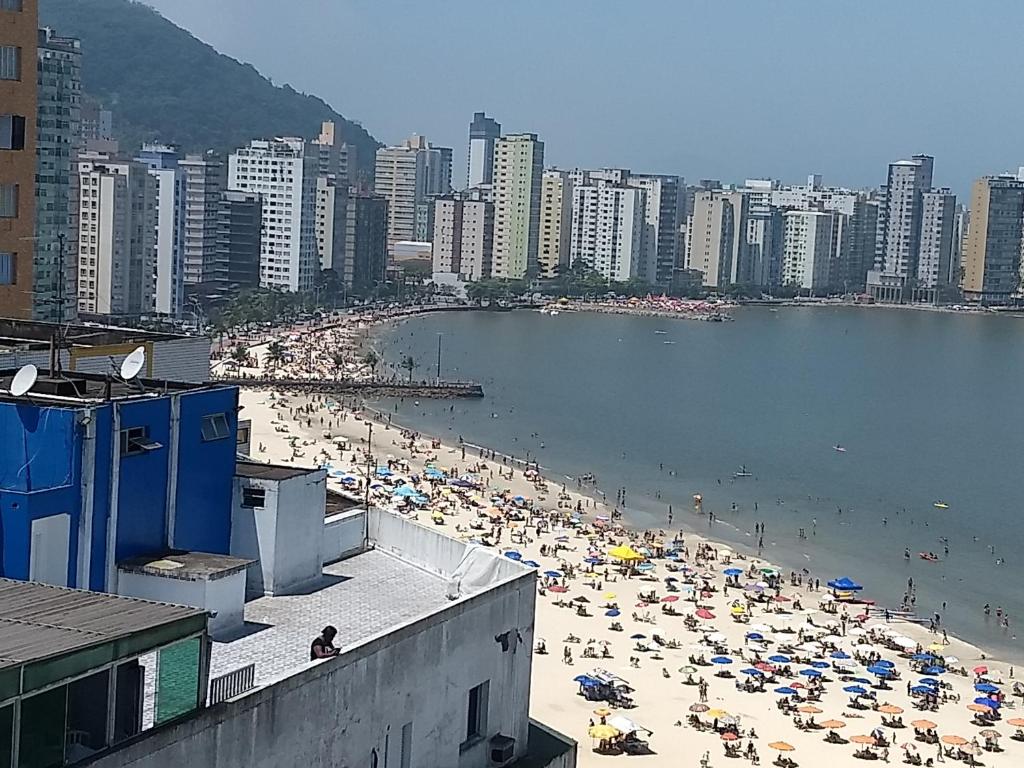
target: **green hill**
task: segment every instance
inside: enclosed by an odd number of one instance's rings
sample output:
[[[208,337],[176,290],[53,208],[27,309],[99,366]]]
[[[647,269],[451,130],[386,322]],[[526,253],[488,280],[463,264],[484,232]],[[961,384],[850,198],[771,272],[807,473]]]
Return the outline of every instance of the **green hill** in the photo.
[[[227,151],[243,145],[251,139],[284,135],[317,136],[322,120],[335,120],[342,139],[357,148],[358,169],[372,173],[375,149],[381,145],[359,125],[342,117],[321,99],[295,91],[289,86],[275,86],[252,66],[225,56],[141,3],[130,0],[40,0],[40,26],[51,26],[60,34],[81,38],[83,92],[113,110],[115,134],[129,147],[143,141],[158,141],[177,144],[186,150],[218,149]]]

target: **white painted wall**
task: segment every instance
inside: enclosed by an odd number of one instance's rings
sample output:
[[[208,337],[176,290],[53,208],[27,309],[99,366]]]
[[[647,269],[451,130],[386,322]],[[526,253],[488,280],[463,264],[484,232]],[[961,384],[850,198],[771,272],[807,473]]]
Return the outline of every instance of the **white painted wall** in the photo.
[[[218,614],[209,621],[209,633],[215,638],[230,633],[242,626],[245,590],[245,571],[241,571],[216,579],[188,579],[157,576],[118,569],[117,593],[121,595],[204,609]]]
[[[346,556],[357,553],[363,547],[364,523],[364,516],[361,509],[356,509],[330,516],[325,519],[322,555],[324,564],[332,563]]]

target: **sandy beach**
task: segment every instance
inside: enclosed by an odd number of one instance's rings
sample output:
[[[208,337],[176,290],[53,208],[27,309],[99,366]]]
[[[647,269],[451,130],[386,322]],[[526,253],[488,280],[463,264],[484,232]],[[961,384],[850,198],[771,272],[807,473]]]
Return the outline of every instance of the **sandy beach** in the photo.
[[[781,572],[768,563],[687,530],[705,519],[700,504],[674,511],[673,524],[660,531],[631,530],[616,516],[615,505],[590,496],[587,482],[541,475],[481,448],[448,444],[412,433],[327,396],[261,391],[242,391],[243,418],[251,419],[253,457],[267,461],[329,467],[329,485],[362,499],[369,481],[371,502],[461,538],[476,540],[538,570],[538,600],[532,701],[532,714],[578,740],[581,766],[629,760],[652,766],[721,765],[745,760],[753,764],[791,760],[801,766],[854,765],[860,758],[925,764],[943,761],[995,766],[1024,765],[1023,719],[1024,689],[1014,683],[1012,667],[953,637],[869,608],[870,592],[836,580],[846,574]],[[306,366],[315,349],[327,371],[329,351],[345,343],[354,366],[360,353],[354,328],[323,338],[304,331],[291,341],[291,369]],[[255,349],[252,362],[262,364],[265,347]],[[365,454],[371,424],[373,463]]]

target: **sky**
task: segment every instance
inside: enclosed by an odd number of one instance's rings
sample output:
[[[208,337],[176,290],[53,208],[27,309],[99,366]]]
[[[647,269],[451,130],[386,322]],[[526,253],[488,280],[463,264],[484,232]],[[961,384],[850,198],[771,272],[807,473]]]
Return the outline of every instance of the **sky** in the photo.
[[[935,155],[935,183],[966,197],[973,178],[1024,166],[1024,104],[1019,85],[1023,57],[1024,0],[415,0],[145,0],[168,18],[224,53],[251,64],[274,81],[323,98],[345,117],[359,121],[383,143],[396,143],[414,132],[455,150],[454,181],[464,182],[468,124],[474,111],[485,110],[509,132],[536,132],[544,142],[547,166],[612,167],[731,181],[770,176],[794,184],[817,172],[829,183],[861,187],[884,183],[887,163],[919,152]]]

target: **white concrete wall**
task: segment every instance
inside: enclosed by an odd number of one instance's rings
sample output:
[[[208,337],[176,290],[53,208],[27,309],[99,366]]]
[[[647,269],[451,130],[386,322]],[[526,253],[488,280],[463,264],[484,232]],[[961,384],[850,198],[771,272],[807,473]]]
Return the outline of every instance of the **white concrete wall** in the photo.
[[[245,571],[240,571],[215,580],[198,579],[194,580],[172,578],[119,570],[117,594],[167,603],[201,608],[218,614],[209,621],[209,633],[216,638],[230,633],[242,626],[245,589]]]
[[[364,524],[364,516],[362,510],[358,509],[340,513],[326,518],[324,525],[323,547],[322,556],[324,564],[332,563],[345,557],[359,552],[363,547]]]
[[[528,711],[535,600],[534,575],[524,571],[522,577],[460,601],[431,616],[334,659],[308,664],[293,676],[230,702],[225,702],[179,724],[162,729],[93,763],[95,768],[179,768],[183,765],[201,765],[205,768],[277,768],[282,765],[370,766],[376,753],[378,766],[399,765],[402,725],[412,722],[412,768],[484,768],[490,764],[486,739],[463,752],[469,689],[489,680],[488,738],[499,733],[516,738],[516,758],[525,755],[529,726]],[[494,636],[505,632],[520,633],[523,643],[504,652]]]

